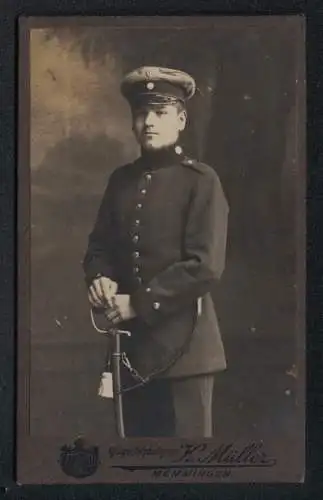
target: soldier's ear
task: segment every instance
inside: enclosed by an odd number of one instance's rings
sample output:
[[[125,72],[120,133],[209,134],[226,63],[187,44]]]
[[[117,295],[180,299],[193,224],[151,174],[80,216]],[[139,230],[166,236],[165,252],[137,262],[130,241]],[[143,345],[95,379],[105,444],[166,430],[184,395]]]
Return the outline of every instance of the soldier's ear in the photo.
[[[182,131],[184,130],[187,122],[187,115],[186,110],[181,110],[179,113],[179,130]]]

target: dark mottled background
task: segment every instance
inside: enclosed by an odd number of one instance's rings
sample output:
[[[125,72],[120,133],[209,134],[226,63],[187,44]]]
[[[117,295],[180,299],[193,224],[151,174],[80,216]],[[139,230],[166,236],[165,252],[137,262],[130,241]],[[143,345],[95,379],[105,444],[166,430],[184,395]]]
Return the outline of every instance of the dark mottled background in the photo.
[[[132,136],[129,110],[119,94],[119,80],[125,72],[143,64],[163,65],[177,67],[194,74],[200,91],[190,109],[190,124],[184,140],[186,151],[215,167],[221,179],[231,206],[226,270],[215,295],[228,358],[228,370],[218,376],[214,398],[215,431],[217,436],[283,438],[282,446],[302,447],[303,430],[302,413],[296,390],[301,366],[296,330],[297,284],[296,256],[298,221],[296,206],[301,166],[298,151],[298,113],[302,83],[299,77],[301,64],[295,32],[295,20],[287,17],[268,22],[261,19],[236,22],[218,19],[207,27],[185,29],[185,20],[175,28],[150,26],[148,21],[143,22],[143,28],[73,27],[31,30],[31,166],[32,195],[31,212],[31,280],[32,304],[30,428],[33,435],[55,435],[71,437],[79,433],[110,433],[113,421],[110,403],[96,396],[104,355],[105,341],[92,330],[81,265],[86,243],[105,184],[112,169],[137,156],[137,147]]]

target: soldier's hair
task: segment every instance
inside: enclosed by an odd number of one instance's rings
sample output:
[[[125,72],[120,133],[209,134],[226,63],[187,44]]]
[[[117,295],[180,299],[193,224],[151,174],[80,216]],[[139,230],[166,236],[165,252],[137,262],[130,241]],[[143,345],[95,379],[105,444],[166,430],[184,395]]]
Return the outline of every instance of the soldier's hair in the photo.
[[[182,112],[183,111],[187,112],[186,107],[183,101],[180,100],[179,99],[175,105],[177,107],[178,113]]]

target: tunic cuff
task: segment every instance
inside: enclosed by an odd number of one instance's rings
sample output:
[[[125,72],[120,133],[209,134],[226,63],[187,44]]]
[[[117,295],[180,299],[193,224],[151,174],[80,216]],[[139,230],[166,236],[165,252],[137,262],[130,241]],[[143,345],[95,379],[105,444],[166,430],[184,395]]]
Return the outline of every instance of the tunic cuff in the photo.
[[[148,286],[141,286],[137,291],[132,294],[130,299],[133,308],[137,316],[143,321],[150,326],[153,326],[158,323],[163,315],[163,306],[154,293],[152,289]]]

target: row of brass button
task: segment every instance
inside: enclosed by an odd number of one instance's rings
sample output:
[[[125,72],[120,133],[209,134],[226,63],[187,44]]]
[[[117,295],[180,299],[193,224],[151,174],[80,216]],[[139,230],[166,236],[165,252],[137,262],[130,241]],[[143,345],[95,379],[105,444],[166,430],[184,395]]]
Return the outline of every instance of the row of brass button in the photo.
[[[138,250],[133,251],[133,256],[134,258],[136,263],[134,266],[133,270],[137,280],[138,284],[142,284],[142,279],[139,275],[140,271],[140,268],[137,262],[137,261],[140,257],[140,254]],[[139,241],[140,238],[138,233],[135,233],[132,238],[133,243],[136,245]],[[145,173],[144,177],[146,181],[150,182],[153,176],[149,173]],[[136,218],[134,222],[134,225],[137,229],[140,225],[140,219]],[[146,188],[142,188],[139,193],[143,196],[144,196],[148,193]],[[136,206],[136,210],[139,211],[143,208],[143,204],[139,202]]]

